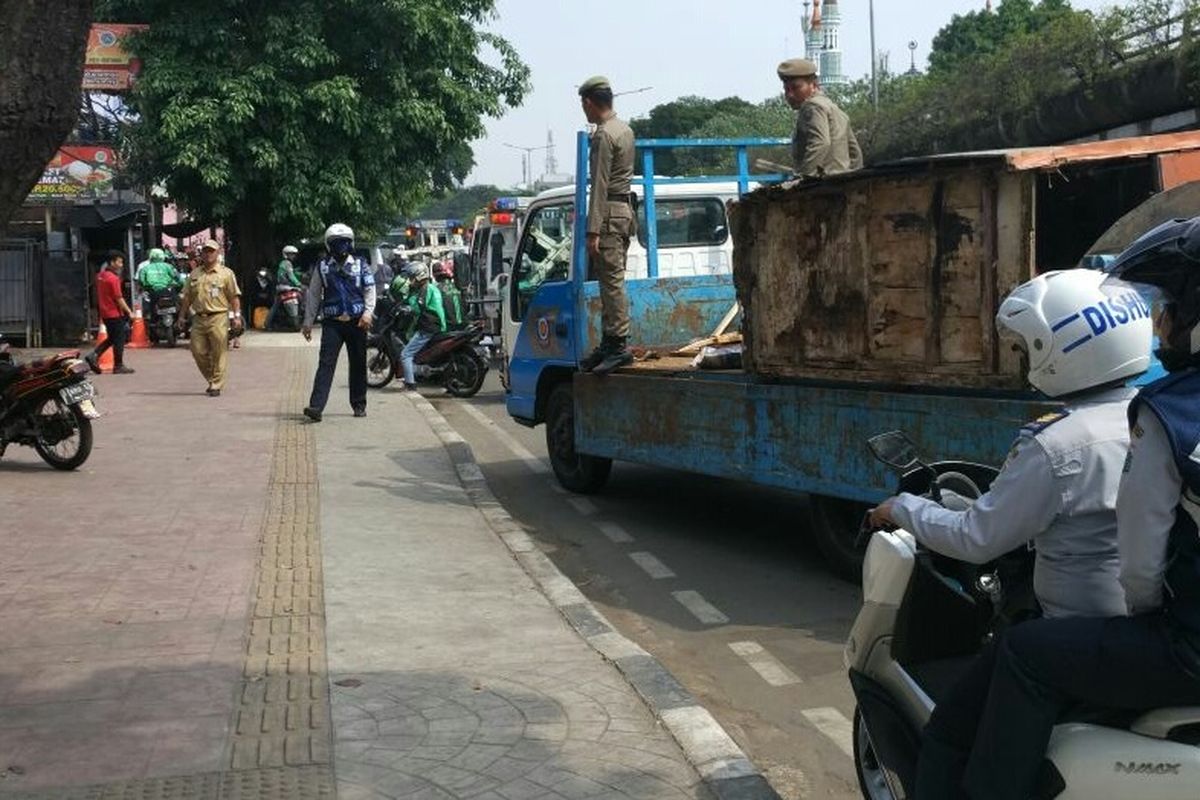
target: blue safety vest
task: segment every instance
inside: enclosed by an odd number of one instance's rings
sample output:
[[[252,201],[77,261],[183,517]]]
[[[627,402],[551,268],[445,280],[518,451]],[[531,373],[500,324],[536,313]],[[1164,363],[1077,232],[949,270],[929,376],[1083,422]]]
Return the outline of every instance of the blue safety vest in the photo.
[[[1138,410],[1143,405],[1151,409],[1163,426],[1171,446],[1174,460],[1183,481],[1183,490],[1169,539],[1167,564],[1164,580],[1165,587],[1164,604],[1170,615],[1193,633],[1200,635],[1200,460],[1200,394],[1200,369],[1189,368],[1171,374],[1143,388],[1130,404],[1128,413],[1132,425],[1136,423]]]
[[[374,286],[374,278],[361,259],[352,256],[352,262],[348,268],[329,258],[324,259],[318,264],[324,289],[323,298],[322,313],[325,319],[333,319],[345,315],[355,319],[361,317],[365,309],[365,287]]]

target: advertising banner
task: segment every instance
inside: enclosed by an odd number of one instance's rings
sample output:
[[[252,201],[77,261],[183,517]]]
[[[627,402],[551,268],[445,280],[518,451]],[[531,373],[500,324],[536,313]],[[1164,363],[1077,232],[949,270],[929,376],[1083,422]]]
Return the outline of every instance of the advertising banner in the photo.
[[[127,90],[140,68],[140,63],[121,46],[122,39],[126,34],[148,27],[144,25],[97,23],[91,27],[87,44],[83,85],[84,90],[117,92]]]
[[[114,150],[108,145],[63,145],[47,166],[42,176],[31,192],[26,202],[33,205],[66,203],[102,197],[111,190],[116,168],[116,158]]]

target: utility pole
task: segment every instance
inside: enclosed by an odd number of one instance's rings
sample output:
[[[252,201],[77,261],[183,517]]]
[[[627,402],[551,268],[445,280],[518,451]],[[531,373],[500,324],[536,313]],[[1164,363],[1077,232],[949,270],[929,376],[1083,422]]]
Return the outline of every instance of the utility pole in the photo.
[[[522,175],[523,180],[527,186],[532,186],[532,153],[538,151],[547,150],[548,146],[527,147],[514,145],[509,143],[502,143],[506,147],[524,152]]]
[[[871,61],[871,94],[873,107],[877,112],[879,103],[878,90],[878,57],[876,49],[875,23],[874,0],[869,0],[869,17],[870,39]]]

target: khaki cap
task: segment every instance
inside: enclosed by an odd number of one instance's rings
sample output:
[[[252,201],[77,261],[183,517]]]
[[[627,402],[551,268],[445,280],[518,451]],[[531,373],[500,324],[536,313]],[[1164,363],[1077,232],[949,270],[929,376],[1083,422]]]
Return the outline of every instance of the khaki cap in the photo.
[[[794,78],[800,78],[813,77],[817,75],[818,71],[816,64],[809,60],[801,58],[786,60],[778,65],[777,72],[779,78],[783,80],[788,80]]]
[[[210,239],[204,243],[201,247],[202,250],[214,250],[221,251],[221,245],[216,241]]]
[[[578,90],[580,97],[594,90],[601,89],[608,89],[611,91],[611,84],[608,78],[603,76],[598,75],[589,78],[580,85]]]

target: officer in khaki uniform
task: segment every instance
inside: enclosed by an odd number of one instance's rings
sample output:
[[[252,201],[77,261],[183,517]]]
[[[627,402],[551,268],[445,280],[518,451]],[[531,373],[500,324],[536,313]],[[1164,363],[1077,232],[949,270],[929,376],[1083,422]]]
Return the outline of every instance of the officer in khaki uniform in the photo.
[[[603,338],[598,348],[581,361],[581,369],[601,375],[633,362],[633,357],[628,348],[629,324],[628,300],[625,287],[626,254],[631,239],[636,233],[635,198],[631,190],[635,152],[635,138],[632,129],[614,114],[612,86],[606,77],[596,76],[585,81],[579,88],[582,107],[588,122],[597,126],[590,140],[590,175],[591,185],[587,221],[587,250],[601,289]]]
[[[793,171],[798,178],[817,178],[862,168],[863,162],[861,149],[845,112],[821,92],[815,63],[805,59],[791,59],[780,64],[777,73],[783,84],[785,98],[790,107],[798,112],[792,143]]]
[[[199,370],[208,382],[207,394],[212,397],[218,397],[225,384],[227,363],[227,345],[230,328],[229,311],[233,312],[232,324],[237,331],[243,328],[240,304],[240,293],[234,273],[221,262],[221,247],[216,241],[209,240],[202,247],[202,267],[191,271],[186,280],[180,306],[179,327],[184,327],[189,314],[193,315],[191,335],[191,350]]]

